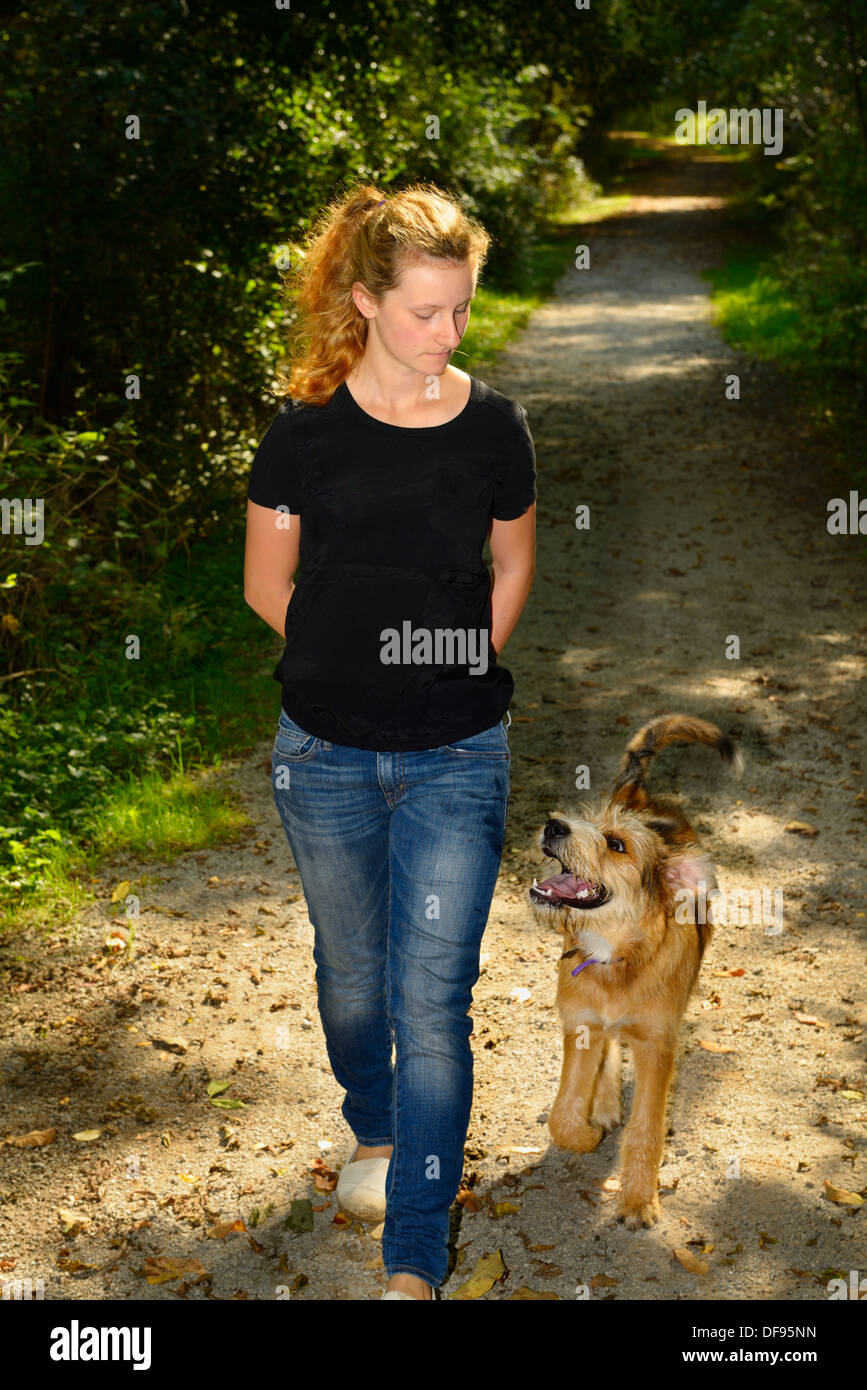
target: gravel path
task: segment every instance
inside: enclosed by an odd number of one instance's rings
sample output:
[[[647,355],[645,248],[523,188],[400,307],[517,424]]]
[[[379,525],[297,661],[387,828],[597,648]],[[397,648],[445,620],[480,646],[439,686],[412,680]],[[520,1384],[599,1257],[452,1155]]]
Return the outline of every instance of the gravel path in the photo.
[[[476,1090],[464,1170],[469,1193],[453,1210],[453,1270],[441,1295],[454,1295],[483,1256],[500,1254],[508,1275],[484,1296],[572,1299],[583,1284],[594,1299],[826,1299],[830,1277],[867,1268],[863,1209],[831,1199],[826,1185],[865,1196],[864,853],[865,849],[863,539],[827,534],[826,503],[850,488],[822,442],[803,428],[776,373],[733,354],[712,327],[703,268],[721,253],[726,166],[678,151],[635,178],[628,212],[575,232],[590,248],[590,270],[570,270],[488,381],[527,406],[539,461],[538,569],[534,591],[503,659],[514,673],[510,825],[474,998]],[[41,1280],[45,1299],[288,1298],[319,1300],[377,1297],[385,1282],[377,1236],[339,1218],[328,1177],[350,1154],[316,1008],[311,923],[269,791],[269,746],[227,768],[255,824],[244,844],[157,865],[118,862],[73,936],[55,934],[41,950],[10,944],[0,1052],[4,1135],[57,1130],[45,1145],[0,1149],[0,1280]],[[679,794],[717,864],[722,889],[783,894],[783,930],[774,936],[756,919],[718,928],[684,1021],[661,1178],[662,1223],[634,1234],[612,1221],[619,1130],[586,1157],[551,1148],[544,1121],[558,1083],[562,1044],[553,1005],[559,938],[544,935],[525,906],[526,887],[547,869],[533,843],[549,811],[575,806],[574,767],[590,765],[594,795],[609,788],[626,739],[651,716],[674,710],[710,719],[738,740],[747,768],[738,783],[704,749],[667,750],[654,764],[652,786]],[[105,950],[111,891],[127,879],[143,905],[131,953]],[[706,1274],[684,1268],[675,1247],[706,1263]],[[725,376],[740,376],[741,400],[725,400]],[[575,528],[578,506],[590,506],[590,530]],[[231,1083],[209,1100],[208,1081]]]

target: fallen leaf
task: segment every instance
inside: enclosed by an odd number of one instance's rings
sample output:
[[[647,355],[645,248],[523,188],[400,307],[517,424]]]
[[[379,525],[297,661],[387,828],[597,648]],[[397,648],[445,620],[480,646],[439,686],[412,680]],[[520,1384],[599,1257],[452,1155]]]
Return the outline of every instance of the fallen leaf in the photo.
[[[221,1222],[207,1230],[208,1237],[218,1239],[222,1239],[230,1233],[235,1232],[246,1232],[246,1227],[244,1221],[239,1218],[234,1221]]]
[[[181,1277],[183,1274],[192,1273],[200,1275],[207,1274],[204,1268],[196,1259],[164,1256],[157,1257],[147,1257],[144,1262],[143,1272],[148,1283],[152,1285],[159,1285]]]
[[[91,1142],[99,1138],[102,1132],[102,1129],[90,1129],[77,1132],[72,1136],[75,1141],[82,1142]]]
[[[849,1099],[860,1100],[864,1100],[864,1093],[854,1090],[842,1090],[838,1093],[843,1097]]]
[[[120,901],[128,895],[130,887],[130,881],[125,880],[118,883],[113,891],[110,900],[112,904]]]
[[[289,1213],[284,1222],[284,1228],[300,1233],[313,1230],[313,1213],[312,1204],[306,1199],[292,1200]]]
[[[7,1137],[5,1142],[11,1147],[31,1148],[44,1146],[50,1144],[57,1136],[57,1130],[53,1128],[33,1131],[23,1135]]]
[[[503,1262],[502,1253],[498,1250],[478,1258],[471,1274],[450,1297],[457,1300],[472,1300],[480,1298],[492,1288],[493,1284],[505,1278],[508,1272]]]
[[[814,1016],[806,1015],[794,1010],[794,1016],[797,1021],[802,1024],[811,1025],[822,1028],[827,1028],[830,1026],[828,1022],[823,1021]]]
[[[521,1210],[521,1206],[509,1201],[502,1201],[493,1204],[493,1212],[497,1218],[510,1214],[515,1214]]]
[[[319,1156],[314,1162],[310,1170],[312,1174],[315,1190],[322,1192],[331,1192],[336,1189],[339,1174],[328,1168],[323,1159]]]
[[[708,1271],[708,1266],[707,1262],[700,1260],[687,1247],[673,1247],[673,1254],[685,1269],[692,1273],[702,1275],[706,1275]]]
[[[207,1086],[207,1093],[209,1097],[214,1097],[227,1089],[232,1084],[231,1080],[211,1080]]]
[[[707,1040],[697,1039],[698,1045],[703,1049],[712,1053],[736,1053],[737,1049],[724,1044],[715,1042],[711,1040]]]
[[[863,1204],[864,1199],[857,1193],[844,1189],[835,1186],[826,1179],[823,1184],[826,1195],[831,1202],[856,1208]]]
[[[151,1036],[150,1041],[156,1046],[162,1047],[170,1051],[183,1054],[188,1051],[189,1045],[183,1037],[174,1035],[165,1035],[157,1034]]]
[[[791,833],[796,833],[812,837],[818,836],[819,832],[816,828],[807,823],[796,821],[790,821],[784,826],[784,830]]]
[[[508,1301],[532,1300],[561,1301],[560,1296],[553,1291],[534,1291],[525,1285],[509,1295]]]
[[[590,1288],[607,1287],[614,1287],[619,1281],[604,1274],[597,1274],[590,1279]]]
[[[63,1234],[67,1236],[76,1236],[85,1226],[89,1224],[89,1220],[81,1214],[65,1209],[58,1209],[58,1215],[62,1226]]]

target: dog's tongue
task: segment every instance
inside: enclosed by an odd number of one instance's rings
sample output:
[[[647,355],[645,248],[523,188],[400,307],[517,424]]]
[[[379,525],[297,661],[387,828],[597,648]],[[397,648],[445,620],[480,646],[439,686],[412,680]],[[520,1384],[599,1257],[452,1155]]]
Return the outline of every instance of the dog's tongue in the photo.
[[[546,879],[537,885],[543,891],[550,889],[559,896],[566,898],[573,898],[577,897],[578,892],[584,889],[590,889],[589,883],[578,878],[572,873],[562,873]]]

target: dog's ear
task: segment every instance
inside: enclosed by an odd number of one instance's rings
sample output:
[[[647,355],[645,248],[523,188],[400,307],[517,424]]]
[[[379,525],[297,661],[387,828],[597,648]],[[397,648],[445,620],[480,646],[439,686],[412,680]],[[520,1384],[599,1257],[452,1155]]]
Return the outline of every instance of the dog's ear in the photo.
[[[717,874],[713,861],[708,854],[694,844],[687,847],[674,849],[667,855],[663,865],[663,877],[669,891],[673,894],[686,891],[694,897],[702,890],[702,884],[706,893],[717,887]]]
[[[671,897],[682,905],[687,915],[681,919],[695,921],[694,908],[697,899],[703,895],[705,901],[709,893],[718,889],[714,864],[705,851],[696,846],[673,849],[666,857],[661,868],[661,877]]]
[[[666,858],[661,868],[660,877],[669,894],[669,908],[676,922],[693,924],[697,931],[700,961],[713,932],[713,899],[709,902],[707,897],[718,889],[714,865],[709,856],[697,846],[685,846],[673,849]]]

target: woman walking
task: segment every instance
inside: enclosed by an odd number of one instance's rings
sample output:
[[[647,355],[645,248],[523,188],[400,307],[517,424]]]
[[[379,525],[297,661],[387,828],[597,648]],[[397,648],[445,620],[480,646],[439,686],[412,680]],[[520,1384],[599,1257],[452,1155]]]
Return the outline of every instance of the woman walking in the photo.
[[[386,1298],[429,1298],[447,1275],[449,1212],[460,1182],[473,1090],[470,1009],[480,950],[503,849],[509,787],[508,708],[514,681],[497,659],[527,600],[535,570],[535,455],[524,408],[448,363],[463,335],[490,238],[453,198],[425,183],[386,197],[369,185],[348,193],[325,210],[307,245],[297,296],[303,351],[294,358],[284,401],[255,455],[249,485],[244,597],[286,641],[277,670],[283,701],[271,762],[275,801],[302,883],[314,932],[318,1004],[330,1065],[346,1096],[341,1110],[356,1140],[337,1189],[345,1211],[382,1221]],[[487,536],[493,561],[493,586],[481,552]]]

